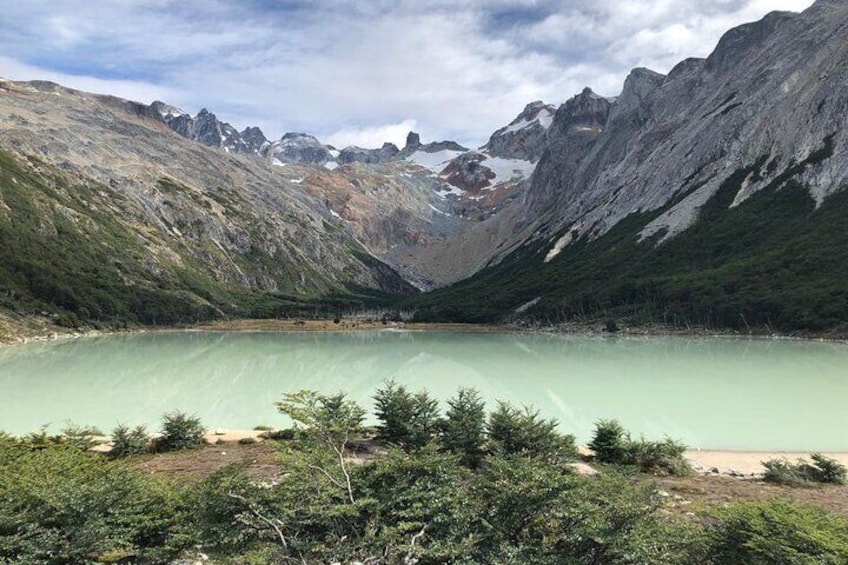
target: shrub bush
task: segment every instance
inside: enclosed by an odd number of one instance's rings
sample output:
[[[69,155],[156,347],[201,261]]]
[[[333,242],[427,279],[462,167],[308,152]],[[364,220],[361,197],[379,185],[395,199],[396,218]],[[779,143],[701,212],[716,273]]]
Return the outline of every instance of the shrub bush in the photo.
[[[638,440],[632,440],[628,432],[615,420],[601,420],[596,425],[594,435],[588,447],[593,450],[597,461],[616,465],[632,465],[638,467],[642,472],[665,475],[683,476],[691,472],[691,467],[684,457],[686,446],[669,438],[659,441],[649,441],[642,438]]]
[[[846,467],[837,461],[818,453],[811,454],[812,464],[799,459],[797,463],[793,463],[785,459],[772,459],[762,463],[766,469],[764,481],[791,486],[804,486],[814,482],[841,485],[846,483]]]
[[[470,388],[461,388],[455,397],[448,400],[449,407],[443,427],[442,440],[444,447],[450,451],[460,455],[462,464],[475,468],[482,461],[485,426],[486,422],[485,409],[485,404],[477,390]]]
[[[599,462],[617,464],[621,464],[625,462],[626,447],[629,440],[624,429],[617,420],[601,420],[596,423],[593,437],[588,446],[594,453],[595,457]]]
[[[753,503],[739,503],[711,511],[713,521],[707,525],[708,549],[707,562],[717,565],[735,565],[743,563],[753,565],[792,564],[844,564],[848,555],[848,520],[830,515],[822,510],[784,501],[770,501]]]
[[[521,455],[531,457],[555,457],[560,456],[575,457],[577,453],[573,435],[562,436],[555,431],[558,425],[557,420],[540,418],[538,410],[526,407],[519,409],[507,402],[499,401],[496,410],[490,414],[487,426],[491,452],[506,455]]]
[[[406,450],[419,449],[436,437],[441,422],[437,400],[431,398],[425,390],[412,395],[405,387],[396,384],[393,380],[389,380],[375,393],[375,415],[379,421],[377,439],[386,443],[398,445]]]
[[[145,426],[138,426],[132,429],[123,424],[116,427],[112,432],[112,448],[109,454],[114,457],[120,457],[143,454],[149,451],[150,443],[150,439]]]
[[[127,468],[119,462],[109,462],[100,456],[66,446],[54,446],[36,450],[28,449],[0,450],[0,563],[18,563],[32,565],[103,563],[141,563],[156,564],[170,562],[193,541],[186,530],[179,489]]]
[[[630,441],[626,448],[627,454],[626,458],[628,463],[636,466],[643,472],[663,475],[684,476],[692,470],[684,457],[686,446],[669,438],[662,441],[647,441],[643,438],[636,441]]]
[[[204,436],[206,430],[198,417],[187,415],[179,411],[166,414],[163,418],[162,436],[156,441],[156,450],[161,451],[173,451],[198,448],[205,443]]]

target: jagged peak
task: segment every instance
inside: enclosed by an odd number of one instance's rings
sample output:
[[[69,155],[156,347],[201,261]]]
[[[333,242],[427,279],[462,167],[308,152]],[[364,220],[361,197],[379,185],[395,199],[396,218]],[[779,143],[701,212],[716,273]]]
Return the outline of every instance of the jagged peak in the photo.
[[[797,17],[798,13],[783,11],[773,11],[768,14],[758,21],[740,25],[726,32],[721,38],[717,46],[706,62],[708,69],[719,72],[732,68],[734,62],[754,46],[760,45],[770,37],[778,28]]]
[[[287,132],[280,138],[280,142],[302,140],[306,142],[313,142],[320,145],[320,141],[314,136],[306,133],[300,132]]]
[[[416,148],[421,146],[420,136],[417,132],[410,131],[407,136],[406,141],[405,149],[411,149]]]

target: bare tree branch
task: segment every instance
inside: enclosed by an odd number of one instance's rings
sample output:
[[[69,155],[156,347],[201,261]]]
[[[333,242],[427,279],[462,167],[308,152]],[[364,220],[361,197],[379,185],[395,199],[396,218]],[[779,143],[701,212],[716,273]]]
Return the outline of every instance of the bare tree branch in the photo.
[[[228,496],[234,499],[241,501],[251,512],[255,516],[270,527],[275,531],[280,542],[285,550],[288,551],[288,544],[282,531],[277,522],[273,521],[265,516],[252,506],[250,502],[245,497],[228,491]]]

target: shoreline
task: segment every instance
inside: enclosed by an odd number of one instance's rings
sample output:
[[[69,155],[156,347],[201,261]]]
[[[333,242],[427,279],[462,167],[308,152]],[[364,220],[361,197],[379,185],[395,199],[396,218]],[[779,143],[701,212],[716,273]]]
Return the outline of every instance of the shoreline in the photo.
[[[800,459],[810,461],[810,455],[816,451],[783,451],[773,450],[765,451],[753,450],[687,449],[684,453],[684,457],[690,464],[696,475],[733,477],[743,479],[760,478],[765,470],[761,462],[773,459],[784,459],[794,462]],[[205,435],[205,439],[209,446],[232,444],[244,441],[261,443],[265,441],[264,435],[269,430],[223,429],[208,429]],[[820,453],[848,467],[848,451],[828,451]],[[97,438],[102,443],[93,450],[107,453],[110,439],[106,436]],[[581,457],[591,456],[591,451],[582,445],[579,449]],[[577,462],[578,468],[583,468],[588,462]]]
[[[623,327],[615,332],[607,332],[601,324],[568,324],[552,326],[535,326],[520,324],[486,324],[423,322],[389,322],[352,318],[346,318],[337,323],[328,319],[240,319],[222,320],[186,325],[162,326],[141,326],[124,329],[89,329],[73,330],[40,324],[15,329],[22,330],[9,333],[9,327],[0,329],[0,348],[19,345],[86,338],[151,333],[216,332],[282,332],[330,333],[394,331],[399,332],[513,333],[614,338],[640,338],[663,337],[737,339],[748,339],[782,341],[806,341],[848,345],[848,337],[841,335],[796,335],[755,332],[744,333],[725,330],[711,330],[704,328],[679,329],[656,325],[632,327]]]

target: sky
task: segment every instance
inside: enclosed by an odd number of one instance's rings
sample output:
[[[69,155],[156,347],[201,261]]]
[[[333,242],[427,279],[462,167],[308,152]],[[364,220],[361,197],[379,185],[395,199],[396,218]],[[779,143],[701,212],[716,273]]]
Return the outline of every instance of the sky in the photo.
[[[685,57],[706,57],[726,30],[776,10],[802,11],[812,0],[139,0],[5,0],[0,21],[0,77],[15,80],[44,79],[86,91],[111,94],[147,103],[159,99],[194,114],[205,107],[239,129],[257,124],[272,140],[289,131],[305,131],[340,148],[351,144],[374,148],[389,140],[402,147],[408,130],[418,131],[424,140],[451,139],[470,146],[481,146],[492,132],[511,121],[530,101],[539,100],[558,105],[588,85],[601,95],[616,96],[631,68],[643,66],[665,73]]]

